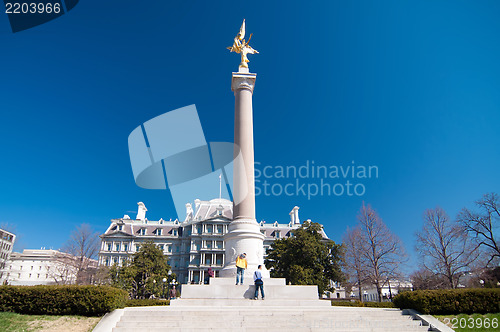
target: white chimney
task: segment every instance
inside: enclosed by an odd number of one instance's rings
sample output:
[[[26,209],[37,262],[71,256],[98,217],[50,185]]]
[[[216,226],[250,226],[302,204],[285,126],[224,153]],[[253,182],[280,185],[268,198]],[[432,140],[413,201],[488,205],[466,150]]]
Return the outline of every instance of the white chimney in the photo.
[[[186,217],[185,221],[187,221],[192,220],[193,216],[193,212],[192,205],[189,203],[187,203],[186,206]]]
[[[138,202],[138,212],[136,218],[136,220],[140,220],[144,221],[147,209],[144,204],[143,202]]]
[[[294,224],[300,224],[300,221],[298,213],[299,207],[295,206],[289,214],[291,219],[291,223]]]

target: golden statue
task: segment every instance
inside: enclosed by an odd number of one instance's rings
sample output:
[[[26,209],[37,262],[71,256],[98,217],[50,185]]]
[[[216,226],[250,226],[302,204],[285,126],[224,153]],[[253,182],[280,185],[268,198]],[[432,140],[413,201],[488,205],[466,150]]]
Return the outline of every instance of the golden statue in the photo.
[[[252,34],[250,36],[248,41],[245,41],[244,37],[245,35],[245,19],[243,22],[239,32],[235,38],[232,46],[227,48],[232,52],[241,53],[241,60],[240,67],[248,68],[248,61],[247,54],[252,54],[259,53],[258,51],[252,48],[249,44],[250,40],[251,40]]]

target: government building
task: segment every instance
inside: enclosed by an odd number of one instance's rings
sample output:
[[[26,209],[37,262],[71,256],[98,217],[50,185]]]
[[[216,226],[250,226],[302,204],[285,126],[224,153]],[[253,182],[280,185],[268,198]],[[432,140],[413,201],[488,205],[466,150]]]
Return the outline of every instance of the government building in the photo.
[[[217,277],[225,262],[225,254],[224,237],[233,218],[233,202],[221,198],[208,201],[195,200],[194,210],[191,204],[186,204],[186,217],[184,221],[174,220],[163,220],[151,221],[146,218],[147,209],[143,202],[138,202],[138,212],[136,218],[132,219],[127,215],[118,219],[112,219],[109,227],[101,237],[102,241],[99,256],[99,264],[104,266],[119,265],[132,254],[139,250],[141,243],[148,241],[153,241],[168,256],[168,260],[173,272],[177,275],[178,283],[199,283],[203,281],[207,270],[210,266],[214,270]],[[298,213],[299,207],[294,207],[290,213],[290,223],[272,223],[260,222],[260,232],[265,235],[264,246],[264,255],[274,240],[293,236],[293,232],[301,226]],[[322,231],[323,238],[327,239],[327,235]]]

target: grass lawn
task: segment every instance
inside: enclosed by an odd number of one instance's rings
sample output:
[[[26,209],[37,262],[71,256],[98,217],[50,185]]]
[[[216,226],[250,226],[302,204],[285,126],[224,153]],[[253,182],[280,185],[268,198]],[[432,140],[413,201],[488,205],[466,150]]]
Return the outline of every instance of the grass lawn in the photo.
[[[68,316],[38,315],[24,315],[7,312],[0,312],[0,331],[10,332],[45,331],[56,331],[87,332],[91,331],[99,321],[100,317]]]
[[[491,332],[500,330],[500,312],[495,314],[475,314],[469,315],[465,314],[455,315],[435,315],[435,317],[446,324],[453,329],[458,332]]]

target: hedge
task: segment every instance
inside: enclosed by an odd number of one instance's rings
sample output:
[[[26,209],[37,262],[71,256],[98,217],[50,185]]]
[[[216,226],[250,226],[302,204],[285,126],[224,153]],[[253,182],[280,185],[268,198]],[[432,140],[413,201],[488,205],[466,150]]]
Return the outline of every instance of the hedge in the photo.
[[[483,288],[479,289],[460,289],[438,290],[422,290],[410,292],[405,292],[397,295],[394,299],[394,304],[401,309],[413,309],[423,314],[454,315],[463,313],[466,314],[478,313],[482,314],[489,313],[496,313],[500,312],[500,289],[496,288]]]
[[[23,314],[56,315],[74,315],[93,316],[102,315],[115,309],[124,307],[129,295],[126,292],[109,286],[86,286],[66,285],[64,286],[0,286],[0,311],[5,311]]]
[[[393,308],[395,307],[394,303],[390,302],[362,302],[358,300],[354,301],[332,301],[332,306],[340,306],[361,307],[368,307],[387,308]]]
[[[153,299],[128,299],[125,305],[127,307],[148,306],[161,306],[170,305],[170,300]]]

